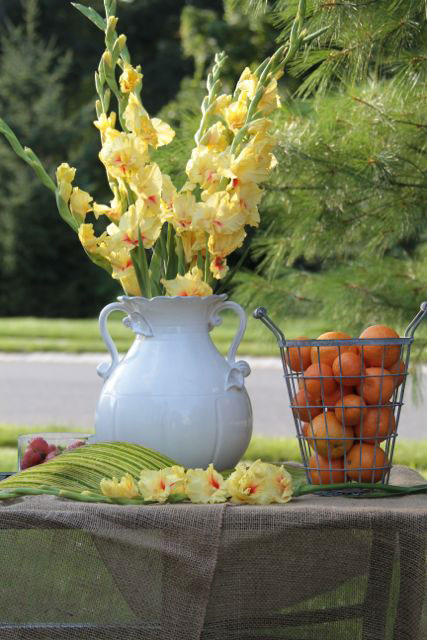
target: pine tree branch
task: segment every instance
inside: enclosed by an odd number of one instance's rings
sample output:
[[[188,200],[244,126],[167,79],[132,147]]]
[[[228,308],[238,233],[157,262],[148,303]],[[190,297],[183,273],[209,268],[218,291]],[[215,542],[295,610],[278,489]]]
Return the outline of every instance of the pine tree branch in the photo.
[[[377,112],[385,119],[391,122],[398,124],[405,124],[419,128],[427,128],[427,124],[400,119],[390,116],[380,109],[374,105],[356,96],[352,96],[353,100],[362,104],[369,107]]]

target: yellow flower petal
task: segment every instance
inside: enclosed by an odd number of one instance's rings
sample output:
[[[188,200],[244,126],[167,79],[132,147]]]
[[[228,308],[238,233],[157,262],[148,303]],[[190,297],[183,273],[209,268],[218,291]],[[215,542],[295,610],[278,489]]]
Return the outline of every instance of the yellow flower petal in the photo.
[[[227,488],[233,503],[257,504],[285,503],[291,500],[293,491],[292,486],[292,478],[288,472],[283,467],[261,462],[261,460],[258,460],[253,463],[240,463],[236,466],[235,470],[229,477],[227,481]]]
[[[140,474],[140,480],[138,483],[139,490],[144,499],[161,503],[165,503],[169,496],[178,493],[185,493],[185,471],[183,467],[175,465],[174,466],[158,470],[142,470]]]
[[[91,195],[77,187],[74,187],[71,194],[70,201],[70,209],[72,214],[79,222],[83,222],[87,213],[92,210],[91,204],[93,199]]]
[[[125,63],[123,71],[119,79],[120,88],[123,93],[128,93],[134,90],[143,77],[142,73],[140,71],[140,67],[134,68],[130,63]]]
[[[185,488],[188,498],[194,503],[200,503],[205,504],[212,503],[221,503],[227,501],[227,493],[226,484],[222,475],[215,470],[211,463],[206,470],[200,469],[191,469],[187,471]]]
[[[102,494],[108,497],[114,497],[133,498],[140,495],[137,488],[134,478],[129,474],[125,474],[119,482],[114,476],[112,479],[103,478],[101,481],[100,486]]]
[[[162,279],[162,283],[165,287],[168,296],[207,296],[213,293],[212,288],[207,283],[202,280],[203,272],[197,267],[193,267],[188,273],[183,276],[179,274],[175,279],[167,280]]]
[[[224,117],[227,124],[230,129],[234,132],[236,132],[244,125],[248,111],[248,97],[246,92],[242,91],[239,96],[237,100],[230,103],[229,106],[224,109]]]
[[[56,170],[56,178],[60,194],[62,199],[68,204],[72,191],[72,183],[75,177],[76,169],[71,167],[66,163],[62,163]]]

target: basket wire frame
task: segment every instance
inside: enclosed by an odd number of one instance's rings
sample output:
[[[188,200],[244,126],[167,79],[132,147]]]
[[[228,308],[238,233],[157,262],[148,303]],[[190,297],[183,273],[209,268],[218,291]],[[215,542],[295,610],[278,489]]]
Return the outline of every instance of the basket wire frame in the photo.
[[[332,484],[342,481],[342,475],[349,484],[349,490],[329,491],[324,494],[361,493],[357,488],[352,489],[350,480],[361,482],[381,482],[388,485],[410,360],[410,353],[415,331],[427,314],[427,302],[423,302],[418,313],[408,326],[403,338],[373,339],[314,340],[287,340],[280,328],[275,325],[264,307],[257,308],[252,315],[260,320],[275,334],[280,350],[286,384],[300,449],[308,484]],[[357,347],[357,353],[360,357],[360,375],[343,375],[342,356],[350,347]],[[325,347],[333,347],[338,361],[338,375],[322,375],[321,350]],[[344,395],[355,394],[362,398],[375,377],[377,381],[377,396],[371,404],[365,401],[365,406],[344,404]],[[371,345],[380,346],[381,362],[378,368],[383,370],[376,375],[367,375],[366,348]],[[303,350],[308,347],[317,356],[309,361],[319,364],[318,375],[304,376]],[[385,457],[374,447],[372,466],[362,464],[362,446],[366,438],[370,444],[381,445]],[[388,347],[399,347],[399,357],[396,361],[397,371],[391,371],[384,366]],[[328,414],[337,410],[342,426],[339,436],[329,433]],[[376,424],[375,433],[364,434],[363,427],[367,420],[368,411],[376,411]],[[349,409],[359,409],[360,415],[356,424],[346,425],[345,410]],[[359,445],[359,464],[348,463],[349,450],[355,445]],[[319,438],[313,428],[313,420],[323,415],[324,431]],[[314,382],[320,391],[315,400],[309,392],[307,385]],[[334,444],[344,450],[341,456],[331,455]],[[343,466],[338,463],[338,469],[334,469],[333,461],[342,458]],[[336,385],[335,399],[329,390]],[[320,456],[319,445],[322,450],[326,449],[327,455]],[[321,418],[316,421],[317,427],[323,426]],[[382,415],[386,415],[386,424],[380,420]],[[354,433],[355,429],[360,433],[357,437]],[[358,383],[349,385],[350,380]]]

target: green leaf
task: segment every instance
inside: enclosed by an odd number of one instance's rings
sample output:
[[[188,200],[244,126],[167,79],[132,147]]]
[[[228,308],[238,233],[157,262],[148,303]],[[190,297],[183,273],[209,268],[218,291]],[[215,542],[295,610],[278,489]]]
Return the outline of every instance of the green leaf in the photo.
[[[28,147],[24,148],[12,130],[1,117],[0,119],[0,133],[4,135],[14,152],[31,167],[44,186],[45,186],[55,194],[56,188],[55,184],[44,168],[40,160],[32,150]]]
[[[182,241],[177,235],[175,239],[177,259],[178,259],[178,271],[177,271],[179,275],[184,275],[186,271],[186,267],[185,256]]]
[[[140,264],[138,256],[138,247],[131,250],[130,255],[135,271],[139,287],[142,295],[144,295],[145,289],[145,285],[144,276]]]
[[[166,277],[167,280],[172,279],[176,276],[178,269],[178,263],[176,251],[175,246],[175,231],[171,223],[168,224],[167,247],[167,254]]]
[[[150,277],[147,260],[146,251],[143,245],[142,235],[139,232],[138,245],[130,253],[131,257],[136,273],[139,285],[141,290],[141,294],[151,298],[152,296],[152,290]]]
[[[98,13],[91,7],[86,7],[78,3],[72,3],[71,4],[86,17],[97,26],[100,30],[105,31],[107,26],[106,22],[102,16]]]
[[[57,206],[60,215],[67,224],[78,234],[79,225],[72,215],[70,211],[68,206],[62,198],[58,189],[57,188],[55,193]]]
[[[154,246],[152,257],[150,262],[149,273],[150,278],[154,295],[162,295],[162,286],[160,281],[163,276],[161,243],[158,240]]]

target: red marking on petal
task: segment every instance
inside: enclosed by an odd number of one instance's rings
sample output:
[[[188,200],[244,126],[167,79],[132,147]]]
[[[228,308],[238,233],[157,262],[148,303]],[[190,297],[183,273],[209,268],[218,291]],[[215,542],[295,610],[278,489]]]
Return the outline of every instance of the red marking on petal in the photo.
[[[248,487],[249,493],[252,494],[256,492],[258,488],[256,485],[252,485]]]
[[[156,204],[157,202],[157,197],[154,195],[152,195],[148,197],[148,200],[153,203]]]
[[[235,178],[232,181],[232,186],[234,189],[238,187],[239,183],[239,179]]]
[[[210,475],[209,480],[210,484],[216,489],[220,489],[220,485],[219,483],[213,475]]]

